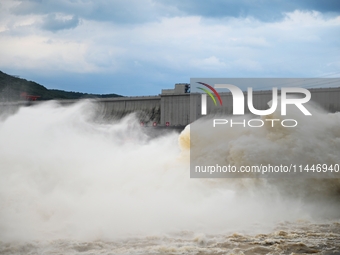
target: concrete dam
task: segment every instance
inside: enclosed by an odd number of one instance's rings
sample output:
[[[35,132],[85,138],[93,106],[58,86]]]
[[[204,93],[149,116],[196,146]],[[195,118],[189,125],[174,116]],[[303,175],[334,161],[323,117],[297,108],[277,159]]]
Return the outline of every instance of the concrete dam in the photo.
[[[135,113],[142,124],[140,125],[149,126],[181,128],[201,117],[201,94],[197,93],[191,93],[188,91],[189,83],[180,83],[175,85],[175,89],[163,89],[161,94],[154,96],[130,97],[125,97],[98,99],[91,100],[98,106],[98,115],[104,116],[105,119],[119,119],[131,113]],[[340,87],[334,88],[324,88],[308,89],[311,93],[311,101],[316,103],[325,110],[329,112],[335,112],[340,111]],[[210,98],[207,100],[208,114],[223,114],[232,115],[233,103],[232,95],[230,92],[220,93],[223,102],[223,106],[215,106]],[[253,103],[255,108],[259,110],[264,110],[269,108],[267,104],[272,98],[272,90],[266,90],[262,91],[253,91]],[[33,105],[41,103],[41,101],[29,102],[20,101],[22,102],[4,103],[0,104],[0,112],[9,114],[15,112],[19,107]],[[73,104],[79,100],[59,100],[58,102],[63,105]],[[245,103],[247,100],[247,93],[244,91]],[[249,113],[249,110],[245,104],[245,113]]]

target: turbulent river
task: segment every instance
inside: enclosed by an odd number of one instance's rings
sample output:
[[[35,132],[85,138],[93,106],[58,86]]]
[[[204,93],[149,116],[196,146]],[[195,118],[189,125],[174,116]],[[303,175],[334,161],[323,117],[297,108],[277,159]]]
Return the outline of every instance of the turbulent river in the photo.
[[[237,178],[195,179],[189,175],[190,151],[190,127],[186,128],[182,133],[170,132],[155,136],[139,125],[135,115],[130,115],[119,121],[102,122],[94,104],[86,101],[66,107],[53,102],[22,108],[14,114],[0,115],[0,254],[313,254],[340,254],[340,178],[319,179],[303,178]],[[296,158],[309,162],[313,160],[328,164],[340,163],[340,113],[330,114],[317,111],[312,115],[318,119],[314,124],[306,123],[287,133],[278,128],[268,132],[264,129],[239,129],[208,139],[217,148],[228,148],[221,155],[234,163],[251,164],[256,161],[270,163],[279,162],[278,155],[288,162]],[[216,155],[210,149],[206,157]]]

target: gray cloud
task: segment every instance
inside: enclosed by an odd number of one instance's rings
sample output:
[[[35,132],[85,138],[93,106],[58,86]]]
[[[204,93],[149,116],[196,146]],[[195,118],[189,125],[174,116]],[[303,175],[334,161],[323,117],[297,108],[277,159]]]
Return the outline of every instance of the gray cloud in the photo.
[[[78,17],[77,16],[73,16],[70,18],[57,17],[59,16],[55,14],[48,14],[44,19],[41,27],[46,30],[48,30],[54,32],[60,30],[75,28],[79,23],[80,21]]]
[[[151,0],[127,0],[123,1],[119,0],[109,0],[111,1],[103,0],[57,0],[59,1],[49,0],[44,1],[38,0],[21,0],[17,6],[12,9],[12,13],[18,15],[38,14],[61,13],[72,15],[76,15],[83,19],[101,21],[109,21],[120,24],[126,24],[141,23],[156,20],[164,16],[173,16],[174,11],[172,6],[168,6]]]
[[[188,15],[196,15],[206,17],[218,18],[225,17],[246,17],[251,16],[262,21],[276,21],[283,18],[285,12],[292,12],[296,10],[325,12],[334,13],[340,13],[340,1],[336,0],[325,0],[321,1],[317,0],[301,0],[297,1],[293,0],[264,0],[260,1],[242,0],[235,1],[233,0],[212,0],[208,1],[204,0],[188,0],[184,1],[180,0],[174,0],[170,2],[180,10]],[[158,0],[165,3],[168,0]]]
[[[212,0],[208,1],[204,0],[174,0],[170,1],[166,0],[88,0],[60,0],[56,1],[52,0],[19,0],[19,5],[12,9],[13,13],[18,15],[33,14],[66,13],[70,15],[77,15],[81,18],[90,20],[105,21],[109,21],[120,24],[129,24],[140,23],[158,20],[163,17],[186,16],[196,15],[211,18],[236,17],[253,17],[259,20],[269,22],[280,20],[284,17],[284,12],[292,12],[296,10],[310,11],[314,10],[324,13],[340,13],[340,0],[334,0],[267,0],[258,1],[246,0]]]
[[[114,88],[114,92],[127,95],[131,93],[158,93],[161,88],[176,82],[188,82],[191,77],[315,77],[338,71],[340,66],[339,57],[339,10],[337,1],[327,1],[301,0],[297,2],[290,0],[258,0],[259,6],[250,0],[228,1],[174,0],[170,1],[134,0],[119,1],[113,0],[42,0],[27,0],[15,7],[12,0],[5,0],[5,7],[0,15],[3,24],[0,33],[1,52],[0,69],[18,68],[14,73],[22,74],[23,70],[39,73],[46,71],[54,75],[47,83],[58,85],[68,84],[70,90],[77,90],[86,86],[100,93],[106,93],[105,89]],[[77,27],[70,33],[67,29]],[[60,31],[53,34],[47,31]],[[336,13],[338,17],[334,18],[332,13]],[[248,20],[242,17],[253,17]],[[312,10],[320,12],[313,14]],[[12,12],[7,10],[12,7]]]

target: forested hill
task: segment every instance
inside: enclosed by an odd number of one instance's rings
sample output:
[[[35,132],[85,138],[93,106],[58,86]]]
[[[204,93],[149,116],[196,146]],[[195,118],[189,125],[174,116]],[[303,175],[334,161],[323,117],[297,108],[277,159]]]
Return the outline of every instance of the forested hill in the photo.
[[[92,94],[66,91],[53,89],[49,89],[35,82],[20,78],[15,76],[9,75],[1,71],[0,72],[0,101],[4,102],[5,101],[31,100],[39,100],[66,99],[72,99],[95,98],[122,97],[120,95],[114,94]]]

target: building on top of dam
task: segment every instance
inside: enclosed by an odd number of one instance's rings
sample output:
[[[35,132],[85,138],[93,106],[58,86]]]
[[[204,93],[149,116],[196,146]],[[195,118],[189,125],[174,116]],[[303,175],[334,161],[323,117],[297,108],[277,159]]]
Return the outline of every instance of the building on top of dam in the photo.
[[[162,89],[161,95],[167,95],[172,94],[170,95],[177,94],[181,94],[190,93],[190,83],[176,83],[174,89]]]

